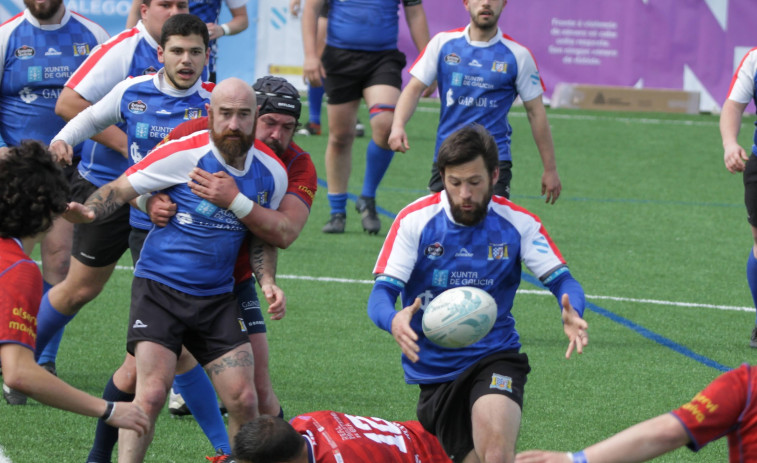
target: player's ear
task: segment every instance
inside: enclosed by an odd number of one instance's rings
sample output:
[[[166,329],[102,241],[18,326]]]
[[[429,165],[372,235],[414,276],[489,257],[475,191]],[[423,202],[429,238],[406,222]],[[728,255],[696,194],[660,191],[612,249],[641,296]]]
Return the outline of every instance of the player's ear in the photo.
[[[491,176],[491,185],[493,186],[497,183],[499,176],[499,166],[498,166],[494,168],[494,169]]]
[[[157,52],[158,60],[160,63],[164,63],[164,50],[162,46],[160,45],[158,45]]]

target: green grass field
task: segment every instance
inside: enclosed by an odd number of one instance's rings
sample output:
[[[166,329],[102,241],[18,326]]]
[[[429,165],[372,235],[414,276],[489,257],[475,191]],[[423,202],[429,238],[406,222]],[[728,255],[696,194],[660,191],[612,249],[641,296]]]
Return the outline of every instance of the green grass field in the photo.
[[[756,357],[747,342],[755,317],[743,270],[752,240],[745,217],[741,179],[725,170],[716,117],[549,110],[563,190],[556,205],[546,205],[540,195],[541,165],[523,109],[515,109],[510,119],[514,127],[512,200],[539,215],[587,294],[590,343],[583,355],[564,360],[566,345],[555,298],[525,280],[516,299],[514,313],[531,366],[518,449],[577,450],[641,420],[663,413],[685,402],[721,372],[717,367],[733,368]],[[389,334],[376,328],[365,314],[373,265],[391,220],[386,215],[380,236],[365,235],[351,201],[345,235],[324,235],[319,231],[329,214],[324,185],[317,195],[308,225],[292,247],[280,253],[279,283],[288,296],[288,313],[284,320],[269,323],[272,377],[287,416],[324,408],[397,420],[414,419],[417,388],[404,383],[399,360],[400,351]],[[57,371],[64,380],[97,396],[123,356],[131,274],[126,256],[105,291],[68,326],[60,352]],[[95,421],[33,403],[24,407],[12,407],[0,402],[0,446],[12,462],[84,462],[92,439]],[[424,193],[433,153],[438,103],[424,103],[408,125],[412,151],[397,155],[377,195],[378,206],[392,214]],[[213,452],[193,418],[172,419],[166,410],[160,417],[147,462],[192,462]],[[726,461],[727,447],[721,440],[696,455],[684,448],[658,460],[667,462]],[[367,137],[355,141],[350,194],[360,194]],[[323,158],[327,136],[295,138],[311,154],[322,179],[326,179]],[[751,118],[746,118],[742,133],[742,146],[751,145]],[[661,343],[639,334],[642,329],[659,336]],[[364,108],[360,119],[369,121]]]

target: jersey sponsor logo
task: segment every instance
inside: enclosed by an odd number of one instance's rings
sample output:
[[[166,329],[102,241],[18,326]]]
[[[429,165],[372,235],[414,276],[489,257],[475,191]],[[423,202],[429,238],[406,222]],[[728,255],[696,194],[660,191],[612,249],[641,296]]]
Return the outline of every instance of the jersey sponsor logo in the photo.
[[[174,216],[178,222],[178,223],[183,225],[192,224],[193,220],[191,214],[185,212],[182,212],[178,213]]]
[[[157,113],[155,114],[160,115],[171,115],[171,112],[167,110],[163,109],[161,109],[155,112]]]
[[[434,269],[432,276],[432,286],[446,288],[448,285],[449,275],[449,271],[447,270]]]
[[[41,66],[30,66],[27,70],[27,82],[41,82],[43,79],[43,72]]]
[[[444,60],[445,63],[451,65],[458,65],[462,62],[460,56],[454,53],[450,53],[450,54],[445,55]]]
[[[146,139],[149,137],[150,129],[150,125],[147,123],[142,122],[138,122],[136,125],[135,130],[135,137],[139,139]]]
[[[451,84],[453,86],[458,86],[458,87],[462,85],[463,79],[464,74],[459,72],[454,72],[452,73]]]
[[[503,73],[507,73],[508,63],[499,61],[493,61],[491,71],[496,72]]]
[[[184,112],[184,120],[196,119],[202,117],[202,109],[198,108],[187,108]]]
[[[509,392],[512,392],[512,378],[508,376],[501,375],[493,372],[492,376],[492,380],[489,387],[491,389],[496,389]]]
[[[239,318],[237,319],[240,326],[240,330],[243,332],[247,332],[247,329],[244,322],[242,318]]]
[[[44,79],[63,78],[68,79],[72,73],[70,67],[66,65],[61,65],[59,66],[46,66],[44,69]]]
[[[85,56],[89,55],[90,51],[90,47],[88,43],[74,43],[72,44],[73,48],[74,56]]]
[[[540,237],[533,241],[532,243],[535,247],[537,252],[544,254],[545,254],[549,253],[550,247],[545,237],[544,236],[540,236]]]
[[[486,287],[494,285],[494,279],[490,278],[480,277],[478,271],[451,271],[448,275],[447,284],[451,286],[467,286]]]
[[[446,94],[445,97],[446,106],[449,107],[453,105],[455,101],[454,99],[454,95],[452,89],[449,89]]]
[[[493,89],[494,85],[486,81],[484,77],[479,76],[475,76],[465,75],[463,79],[462,85],[465,86],[486,89]]]
[[[212,217],[219,208],[208,201],[203,199],[198,205],[195,209],[197,213],[207,217]]]
[[[469,251],[464,247],[463,246],[455,255],[455,257],[463,257],[468,258],[473,257],[473,253]]]
[[[139,319],[137,319],[134,323],[132,327],[133,328],[137,329],[138,328],[146,328],[149,326],[143,322]]]
[[[482,67],[482,64],[475,59],[474,59],[468,63],[469,66],[474,67]]]
[[[23,87],[19,92],[19,96],[22,101],[27,104],[30,104],[36,100],[39,96],[34,93],[32,89],[28,87]]]
[[[505,260],[509,259],[508,252],[508,248],[507,244],[503,243],[496,244],[494,243],[489,243],[488,249],[487,260],[491,261],[496,260]]]
[[[157,73],[158,71],[155,67],[151,66],[147,67],[142,73],[142,75],[151,75]]]
[[[23,60],[27,60],[33,58],[36,52],[33,47],[27,45],[23,45],[15,50],[14,54],[18,59]]]
[[[133,101],[129,103],[128,103],[127,107],[130,112],[135,114],[139,114],[143,113],[147,110],[147,106],[143,101],[139,100],[135,101]]]
[[[429,245],[424,249],[424,255],[428,258],[432,260],[436,260],[444,254],[444,249],[441,243],[437,242]]]
[[[306,186],[302,185],[299,185],[297,189],[305,193],[311,200],[314,199],[314,193],[311,189]]]
[[[540,77],[538,71],[536,72],[531,74],[530,77],[532,84],[537,85],[541,84],[540,83]]]
[[[14,307],[12,310],[12,315],[19,320],[15,320],[11,319],[8,324],[9,331],[19,331],[30,335],[32,339],[36,339],[37,317],[29,313],[28,311],[21,307]]]
[[[47,51],[45,52],[45,56],[57,56],[62,55],[62,52],[59,51],[52,47],[49,47]]]
[[[129,149],[129,155],[135,164],[141,161],[143,157],[139,149],[139,145],[135,142],[132,142]]]

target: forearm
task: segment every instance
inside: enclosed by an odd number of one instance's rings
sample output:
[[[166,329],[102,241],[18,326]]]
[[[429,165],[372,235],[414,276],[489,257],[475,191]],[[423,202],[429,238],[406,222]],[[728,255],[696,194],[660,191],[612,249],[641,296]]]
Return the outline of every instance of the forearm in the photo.
[[[526,105],[528,117],[532,132],[533,137],[542,161],[544,171],[557,171],[555,156],[554,144],[546,113],[543,105],[540,101],[537,103],[528,102]]]
[[[93,211],[95,215],[95,220],[101,220],[109,216],[122,206],[138,196],[137,193],[131,185],[125,175],[121,175],[118,179],[103,186],[90,195],[84,205],[86,207]]]
[[[302,10],[302,29],[303,49],[305,57],[318,57],[317,34],[317,19],[324,0],[305,0]]]
[[[142,0],[133,0],[128,14],[126,23],[125,27],[128,29],[134,27],[141,18],[141,10]]]
[[[232,17],[226,24],[230,32],[226,35],[235,35],[247,29],[249,22],[246,6],[242,6],[231,10]]]
[[[418,51],[422,52],[428,43],[430,38],[427,19],[422,4],[410,7],[405,7],[405,13],[406,19],[411,35],[413,41]]]
[[[738,144],[738,136],[740,132],[743,111],[744,111],[746,105],[730,100],[726,100],[721,111],[719,125],[724,149],[728,144]]]
[[[278,210],[271,209],[256,205],[248,215],[241,219],[242,223],[257,237],[274,246],[284,249],[290,246],[299,235],[306,222],[309,215],[309,209],[301,200],[291,195],[286,195]]]
[[[367,309],[369,317],[379,328],[391,333],[392,321],[397,313],[395,308],[397,297],[400,295],[401,289],[394,285],[385,281],[377,280],[374,284],[373,288],[369,297]]]
[[[421,96],[423,92],[427,87],[423,82],[413,76],[410,81],[401,94],[394,112],[392,128],[404,128],[416,109]]]
[[[685,430],[678,420],[670,414],[664,414],[635,425],[603,441],[589,447],[585,451],[588,461],[592,463],[632,463],[646,461],[685,445],[690,441]]]
[[[563,294],[567,294],[570,300],[572,306],[582,318],[585,308],[585,294],[581,285],[570,273],[567,267],[560,267],[551,275],[544,279],[543,284],[555,295],[560,305]]]
[[[257,237],[253,237],[250,244],[250,261],[253,272],[257,280],[261,286],[268,284],[275,284],[275,279],[277,264],[277,248],[268,244]]]

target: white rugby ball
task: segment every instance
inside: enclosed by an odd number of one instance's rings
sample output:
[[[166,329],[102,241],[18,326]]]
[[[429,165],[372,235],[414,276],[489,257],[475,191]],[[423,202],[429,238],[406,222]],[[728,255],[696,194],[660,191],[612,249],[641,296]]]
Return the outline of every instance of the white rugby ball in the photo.
[[[422,329],[427,338],[439,346],[451,348],[458,348],[468,346],[482,339],[491,329],[496,321],[497,313],[497,305],[492,296],[484,290],[473,287],[466,286],[448,289],[437,296],[426,306],[422,318]]]

